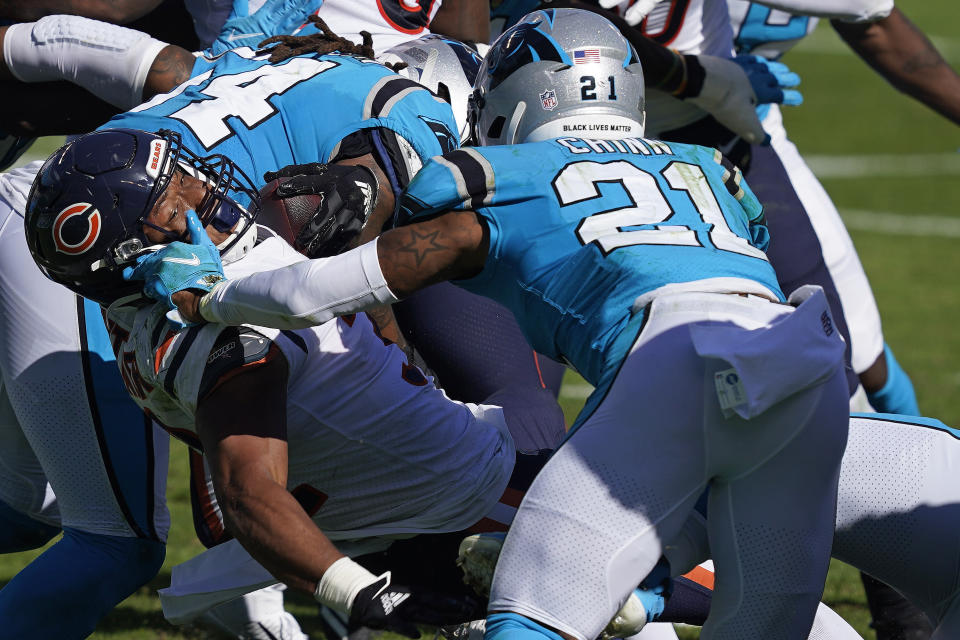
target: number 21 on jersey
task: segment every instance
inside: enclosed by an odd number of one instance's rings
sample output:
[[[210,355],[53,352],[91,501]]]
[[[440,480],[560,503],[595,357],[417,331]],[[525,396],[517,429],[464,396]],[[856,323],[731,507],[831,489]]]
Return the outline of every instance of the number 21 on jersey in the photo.
[[[668,223],[675,212],[652,174],[624,160],[603,163],[591,161],[574,162],[563,168],[553,180],[554,190],[562,207],[595,199],[598,212],[582,220],[576,231],[578,238],[584,245],[594,243],[606,254],[621,247],[645,245],[704,246],[691,226]],[[710,226],[707,235],[715,248],[765,260],[765,254],[731,229],[701,167],[681,161],[674,161],[660,172],[671,189],[685,193],[702,221]],[[611,209],[605,207],[607,197],[600,193],[599,183],[619,184],[633,205]],[[649,227],[642,229],[623,229],[638,226]]]

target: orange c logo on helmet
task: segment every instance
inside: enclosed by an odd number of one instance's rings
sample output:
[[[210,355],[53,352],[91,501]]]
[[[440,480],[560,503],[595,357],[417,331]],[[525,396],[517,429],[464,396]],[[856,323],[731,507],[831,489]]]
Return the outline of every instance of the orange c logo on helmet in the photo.
[[[98,210],[88,203],[78,203],[69,206],[62,210],[56,217],[53,224],[52,232],[57,251],[69,255],[79,255],[89,250],[98,239],[102,226],[101,216]]]
[[[394,29],[407,34],[419,34],[428,26],[431,18],[432,9],[437,0],[376,0],[382,18]]]

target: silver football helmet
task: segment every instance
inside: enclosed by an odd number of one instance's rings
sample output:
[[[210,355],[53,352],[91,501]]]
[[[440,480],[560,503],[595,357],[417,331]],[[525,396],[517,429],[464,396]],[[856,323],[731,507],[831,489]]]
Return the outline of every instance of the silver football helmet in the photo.
[[[486,55],[479,71],[470,105],[470,115],[476,142],[482,145],[508,144],[543,140],[567,135],[589,138],[637,137],[643,135],[645,116],[644,81],[642,69],[634,48],[611,22],[596,13],[577,9],[546,9],[529,13],[496,40]]]
[[[379,63],[407,63],[407,67],[397,72],[425,86],[450,104],[459,129],[460,141],[465,143],[470,131],[467,112],[467,104],[473,89],[473,85],[481,63],[481,58],[474,49],[459,41],[439,35],[429,35],[406,42],[389,49],[376,57]]]

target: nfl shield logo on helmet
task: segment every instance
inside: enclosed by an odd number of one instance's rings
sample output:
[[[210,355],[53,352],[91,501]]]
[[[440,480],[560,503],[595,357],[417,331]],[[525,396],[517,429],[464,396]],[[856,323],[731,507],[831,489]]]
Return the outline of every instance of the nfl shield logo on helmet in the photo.
[[[544,110],[551,111],[558,106],[558,102],[555,90],[549,89],[539,94],[541,105]]]

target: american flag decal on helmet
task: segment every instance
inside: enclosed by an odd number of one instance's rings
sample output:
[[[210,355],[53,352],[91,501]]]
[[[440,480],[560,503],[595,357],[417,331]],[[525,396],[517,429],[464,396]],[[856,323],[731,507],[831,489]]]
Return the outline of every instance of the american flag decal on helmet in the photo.
[[[573,58],[574,64],[583,64],[600,63],[600,52],[599,48],[586,48],[584,49],[577,49],[573,51]]]

